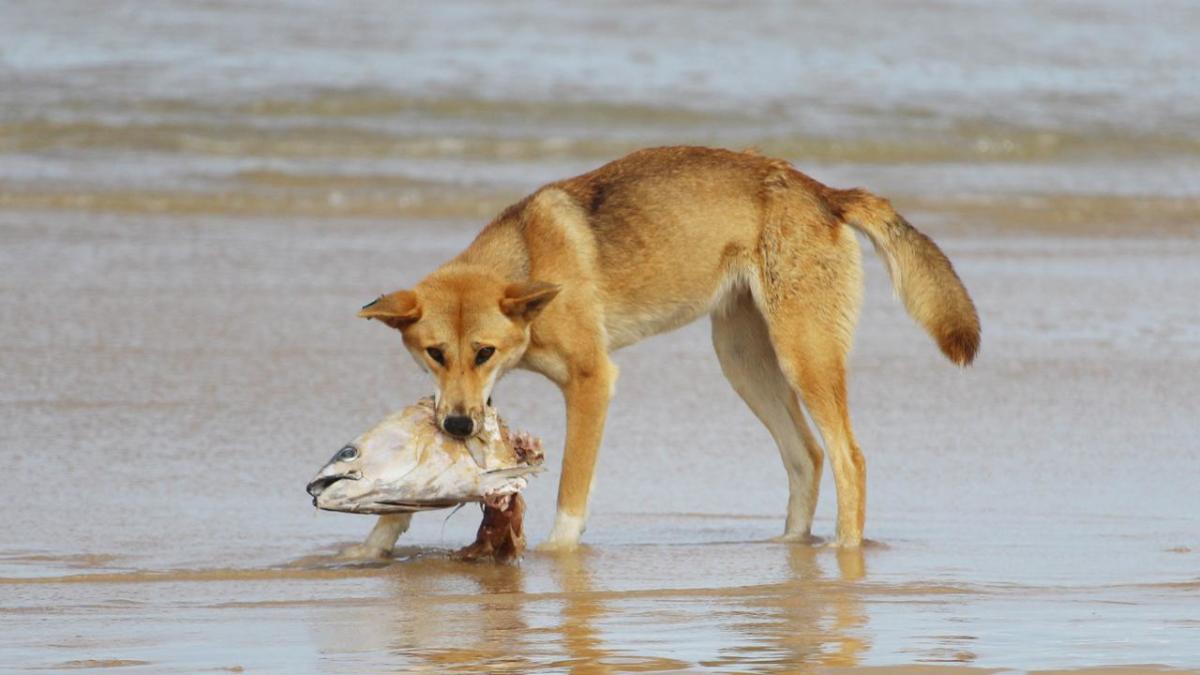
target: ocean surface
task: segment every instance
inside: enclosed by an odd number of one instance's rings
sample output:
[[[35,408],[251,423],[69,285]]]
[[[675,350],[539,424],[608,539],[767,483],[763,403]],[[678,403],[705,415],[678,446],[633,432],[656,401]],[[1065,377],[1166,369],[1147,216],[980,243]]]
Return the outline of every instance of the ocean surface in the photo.
[[[547,2],[0,1],[0,457],[6,466],[0,523],[0,666],[21,670],[440,672],[814,671],[910,665],[979,670],[1200,669],[1200,75],[1200,6],[1187,2],[612,3],[588,8]],[[374,518],[314,512],[303,486],[336,449],[389,413],[432,391],[392,331],[353,317],[364,301],[413,283],[463,248],[494,213],[545,182],[590,169],[638,147],[684,143],[760,148],[837,187],[863,186],[887,197],[947,251],[980,308],[985,338],[976,366],[951,367],[896,302],[878,259],[864,245],[867,285],[850,380],[854,426],[868,463],[868,545],[859,551],[770,542],[782,532],[787,480],[770,437],[721,377],[704,321],[616,353],[621,378],[609,418],[584,549],[566,557],[530,552],[518,566],[452,563],[445,554],[473,539],[476,509],[418,515],[390,563],[345,563],[334,553],[366,535]],[[531,544],[549,533],[565,422],[557,389],[534,374],[513,373],[496,390],[496,406],[512,424],[544,437],[550,469],[527,490]],[[827,475],[814,531],[833,535],[833,484]]]

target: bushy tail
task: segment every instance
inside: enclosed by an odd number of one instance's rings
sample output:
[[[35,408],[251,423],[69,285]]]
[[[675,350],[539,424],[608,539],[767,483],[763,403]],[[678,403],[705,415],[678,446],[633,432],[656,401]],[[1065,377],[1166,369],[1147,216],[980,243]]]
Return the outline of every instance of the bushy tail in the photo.
[[[980,323],[974,304],[949,260],[932,240],[909,224],[887,201],[864,190],[833,190],[829,197],[831,204],[841,220],[869,238],[884,261],[896,290],[908,312],[935,340],[944,354],[956,364],[964,366],[972,362],[980,345]]]

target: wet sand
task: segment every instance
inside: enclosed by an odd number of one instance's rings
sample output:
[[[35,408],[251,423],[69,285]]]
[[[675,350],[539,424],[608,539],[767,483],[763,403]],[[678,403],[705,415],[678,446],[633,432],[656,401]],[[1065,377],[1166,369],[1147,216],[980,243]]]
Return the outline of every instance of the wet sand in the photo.
[[[570,69],[550,60],[525,77],[506,76],[490,57],[529,58],[528,37],[498,48],[496,33],[521,17],[500,12],[492,26],[464,29],[458,65],[437,61],[423,35],[447,30],[455,14],[422,15],[386,34],[356,21],[306,43],[327,15],[293,17],[251,69],[218,57],[221,27],[267,21],[256,12],[203,2],[193,12],[165,2],[132,28],[100,16],[95,35],[141,35],[145,44],[82,38],[75,53],[40,49],[66,40],[21,3],[0,88],[0,444],[8,475],[0,508],[0,663],[16,669],[192,671],[739,671],[871,669],[907,665],[976,670],[1200,668],[1200,456],[1195,412],[1200,368],[1200,143],[1180,113],[1191,95],[1172,67],[1189,62],[1191,9],[1133,18],[1117,3],[1084,22],[1100,35],[1156,35],[1142,61],[1099,52],[1084,64],[1063,57],[1082,43],[1070,11],[1031,10],[1060,41],[1000,62],[990,49],[945,54],[922,35],[883,34],[902,74],[884,100],[871,103],[865,84],[820,97],[819,76],[805,72],[779,101],[765,75],[739,90],[723,74],[697,79],[665,49],[640,56],[624,22],[580,28],[624,56],[585,66],[617,69],[564,90]],[[389,564],[347,564],[332,554],[366,535],[373,518],[314,512],[303,485],[336,448],[389,412],[431,391],[392,332],[352,316],[365,300],[414,281],[462,248],[492,212],[543,182],[591,167],[638,145],[678,141],[760,146],[835,186],[865,185],[889,197],[948,252],[980,308],[985,336],[979,361],[967,371],[950,367],[894,300],[882,268],[866,246],[867,290],[851,371],[852,414],[869,466],[868,546],[857,552],[769,541],[782,531],[787,480],[771,440],[720,375],[704,321],[624,350],[584,550],[562,558],[530,552],[518,567],[449,562],[444,554],[472,540],[479,515],[472,509],[419,515]],[[545,438],[549,468],[527,491],[531,545],[550,532],[563,426],[561,399],[549,382],[518,372],[500,384],[495,401],[509,421]],[[756,17],[763,50],[746,53],[757,64],[784,41],[769,24],[796,19],[819,55],[840,43],[821,33],[843,11],[829,8],[795,17]],[[948,11],[960,22],[952,43],[980,40],[997,17],[975,4],[914,4],[913,12]],[[672,44],[689,54],[678,9],[656,5]],[[814,530],[831,536],[835,501],[827,475]],[[1151,71],[1141,98],[1106,97],[1107,88]],[[844,68],[869,79],[876,47]],[[1002,120],[978,112],[1024,91]],[[948,62],[960,88],[934,86]],[[550,21],[577,26],[576,10],[561,10]],[[695,11],[715,22],[723,11],[715,4]]]
[[[781,531],[786,481],[769,438],[722,380],[702,324],[618,353],[622,376],[601,463],[586,551],[563,559],[532,554],[515,569],[452,563],[443,554],[472,539],[474,510],[418,516],[391,566],[340,566],[328,556],[370,529],[371,518],[312,512],[301,489],[309,476],[347,437],[428,390],[389,331],[351,318],[364,293],[386,288],[398,271],[412,279],[469,240],[467,224],[186,221],[35,212],[5,215],[3,347],[6,365],[4,442],[10,470],[1,574],[5,662],[36,668],[102,658],[146,661],[150,670],[228,667],[537,669],[592,664],[628,667],[763,669],[797,663],[859,665],[926,662],[1021,668],[1142,663],[1194,665],[1200,580],[1194,486],[1197,312],[1184,289],[1200,288],[1196,241],[1188,239],[1019,236],[939,236],[983,309],[988,339],[978,365],[962,373],[945,364],[897,306],[874,260],[853,368],[853,410],[870,471],[869,536],[878,543],[859,553],[767,542]],[[534,376],[517,373],[501,384],[496,399],[509,418],[560,446],[563,432],[558,394]],[[549,531],[556,475],[552,470],[529,489],[531,540]],[[826,485],[815,529],[832,534],[832,485]]]

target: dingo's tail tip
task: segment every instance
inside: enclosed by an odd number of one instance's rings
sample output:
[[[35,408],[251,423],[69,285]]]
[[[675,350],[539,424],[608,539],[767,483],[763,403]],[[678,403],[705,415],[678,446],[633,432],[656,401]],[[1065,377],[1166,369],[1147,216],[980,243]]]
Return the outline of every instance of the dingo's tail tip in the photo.
[[[980,346],[980,332],[976,329],[969,329],[964,327],[950,330],[938,336],[938,344],[940,349],[946,357],[956,364],[963,367],[970,365],[974,360]]]

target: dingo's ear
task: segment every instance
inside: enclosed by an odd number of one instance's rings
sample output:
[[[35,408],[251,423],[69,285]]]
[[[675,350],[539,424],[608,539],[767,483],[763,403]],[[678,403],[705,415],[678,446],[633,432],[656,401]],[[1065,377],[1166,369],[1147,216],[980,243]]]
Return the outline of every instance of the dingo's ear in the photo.
[[[521,319],[527,322],[532,321],[536,316],[561,290],[558,285],[537,281],[510,284],[505,289],[505,295],[500,302],[500,308],[503,313],[513,319]]]
[[[422,314],[415,294],[411,291],[403,290],[384,295],[362,307],[357,316],[361,318],[376,319],[398,330],[402,330],[418,320]]]

